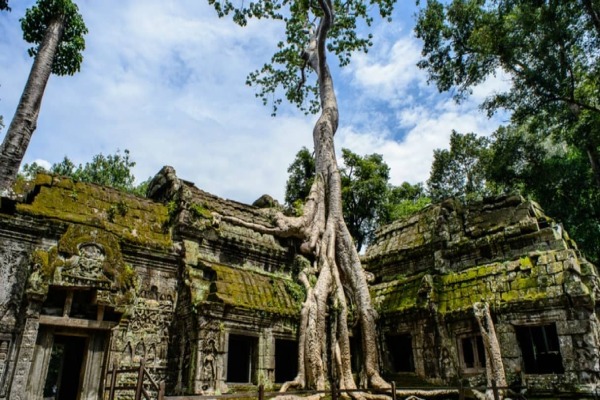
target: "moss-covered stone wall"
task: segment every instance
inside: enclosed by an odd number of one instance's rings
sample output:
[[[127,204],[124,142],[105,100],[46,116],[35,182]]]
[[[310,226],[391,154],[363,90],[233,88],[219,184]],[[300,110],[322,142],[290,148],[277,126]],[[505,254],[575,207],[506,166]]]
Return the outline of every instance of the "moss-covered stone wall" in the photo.
[[[596,314],[596,299],[600,293],[596,267],[585,260],[562,227],[544,214],[539,205],[517,196],[486,200],[480,204],[465,206],[451,200],[426,208],[416,215],[382,228],[364,257],[366,268],[375,275],[375,282],[371,287],[372,298],[380,315],[381,338],[384,348],[393,349],[392,337],[410,337],[415,375],[434,383],[456,383],[463,378],[476,385],[485,383],[485,367],[476,359],[478,350],[473,348],[479,330],[473,315],[473,303],[487,301],[493,314],[507,374],[510,383],[529,386],[530,390],[589,391],[600,379],[599,355],[600,337]],[[559,347],[551,350],[556,353],[551,374],[527,367],[528,344],[519,342],[517,331],[528,331],[524,327],[533,327],[555,337]],[[393,373],[392,356],[386,359],[385,370]],[[538,350],[545,345],[537,343]]]

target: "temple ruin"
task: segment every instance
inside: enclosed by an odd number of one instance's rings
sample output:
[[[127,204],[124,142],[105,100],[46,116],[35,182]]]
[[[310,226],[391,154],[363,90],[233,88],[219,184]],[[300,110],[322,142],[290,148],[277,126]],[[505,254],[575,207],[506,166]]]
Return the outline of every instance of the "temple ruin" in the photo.
[[[157,381],[165,381],[167,394],[212,394],[246,390],[260,384],[273,388],[296,375],[297,323],[304,290],[294,279],[306,259],[300,256],[294,240],[256,232],[221,220],[220,216],[233,216],[246,221],[270,225],[268,210],[216,197],[177,177],[173,169],[165,166],[152,181],[147,199],[92,184],[74,182],[67,178],[40,174],[33,182],[22,184],[17,199],[1,198],[0,211],[0,399],[42,399],[58,393],[60,399],[103,399],[107,372],[113,366],[136,366],[142,361]],[[509,384],[544,393],[593,393],[600,380],[600,330],[595,306],[599,290],[597,269],[583,258],[566,232],[534,203],[517,196],[505,196],[467,207],[451,200],[427,207],[415,215],[382,228],[364,256],[364,266],[372,276],[371,293],[378,312],[382,374],[402,386],[412,384],[480,384],[485,382],[485,359],[480,335],[471,305],[482,300],[491,306]]]

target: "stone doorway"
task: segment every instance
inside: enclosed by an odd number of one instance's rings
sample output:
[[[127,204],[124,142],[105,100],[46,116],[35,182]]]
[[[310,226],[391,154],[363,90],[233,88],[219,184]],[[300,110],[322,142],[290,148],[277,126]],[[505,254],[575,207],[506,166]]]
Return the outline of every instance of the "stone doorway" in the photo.
[[[98,331],[77,331],[46,326],[40,326],[39,332],[33,359],[30,377],[27,387],[27,399],[80,400],[97,400],[102,393],[101,389],[108,339],[108,332]]]
[[[87,338],[83,337],[73,336],[55,335],[54,342],[51,352],[48,368],[48,372],[45,379],[43,396],[46,398],[53,398],[57,400],[76,400],[80,389],[83,362],[83,358],[87,345]]]

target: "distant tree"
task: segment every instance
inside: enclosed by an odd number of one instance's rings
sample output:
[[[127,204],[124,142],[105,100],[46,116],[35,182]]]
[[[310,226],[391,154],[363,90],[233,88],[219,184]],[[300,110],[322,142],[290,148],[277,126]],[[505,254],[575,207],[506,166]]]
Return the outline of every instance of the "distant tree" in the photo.
[[[429,178],[427,182],[428,191],[432,200],[437,202],[450,197],[457,198],[465,202],[479,199],[492,193],[486,183],[484,165],[487,155],[489,140],[484,137],[479,137],[473,133],[461,134],[453,130],[450,139],[450,149],[434,149],[434,157]]]
[[[30,179],[34,177],[38,172],[49,172],[53,174],[69,177],[77,181],[93,183],[114,188],[120,190],[139,195],[144,196],[150,178],[136,186],[134,183],[135,179],[132,169],[137,164],[130,157],[130,153],[127,149],[121,154],[119,150],[114,154],[106,156],[100,153],[92,157],[92,161],[76,166],[66,155],[60,163],[56,163],[51,166],[50,171],[45,171],[42,167],[35,163],[23,165],[23,174],[25,178]]]
[[[526,0],[455,0],[449,1],[427,0],[426,5],[420,12],[415,30],[417,36],[423,40],[422,58],[418,65],[428,71],[430,80],[436,83],[440,91],[456,89],[456,99],[463,99],[471,93],[473,87],[501,70],[511,77],[509,90],[497,92],[487,98],[481,106],[491,114],[500,108],[510,110],[514,121],[522,121],[539,115],[547,121],[547,134],[569,132],[575,136],[570,139],[587,153],[596,183],[600,188],[600,160],[599,156],[600,136],[600,104],[597,99],[600,88],[600,24],[598,16],[600,5],[597,0],[534,1]]]
[[[380,154],[375,154],[360,156],[347,149],[342,149],[342,156],[344,164],[340,171],[342,178],[342,200],[344,219],[353,238],[358,252],[362,249],[363,245],[372,240],[376,229],[385,218],[385,207],[388,201],[389,189],[389,168]]]
[[[425,189],[422,183],[412,184],[404,182],[399,186],[390,186],[389,191],[388,200],[386,206],[386,216],[382,223],[388,223],[412,215],[420,210],[427,205],[431,203],[431,199],[427,194]]]
[[[76,5],[70,0],[38,0],[37,4],[26,11],[26,15],[21,21],[24,37],[27,42],[36,45],[28,50],[30,56],[34,57],[34,62],[15,114],[12,120],[0,149],[0,191],[8,190],[14,182],[17,176],[18,170],[32,135],[36,127],[42,99],[47,82],[51,73],[59,75],[71,75],[79,71],[82,60],[82,52],[85,46],[83,35],[88,32]]]
[[[531,126],[524,124],[518,126],[512,125],[500,128],[493,135],[489,153],[489,158],[485,168],[487,179],[504,192],[517,191],[539,202],[547,214],[562,224],[584,253],[590,260],[596,263],[600,261],[600,189],[593,184],[594,178],[589,166],[586,152],[565,142],[555,142],[541,134],[535,125]]]
[[[548,136],[539,125],[539,118],[532,118],[525,123],[513,124],[499,128],[489,139],[477,137],[472,134],[464,135],[452,133],[450,150],[436,150],[429,184],[432,196],[438,201],[446,197],[457,197],[465,201],[476,200],[486,195],[517,192],[540,203],[546,213],[564,226],[586,256],[593,262],[600,262],[600,189],[593,183],[594,177],[585,151],[562,140]],[[468,180],[476,183],[467,185]]]
[[[285,198],[285,203],[288,208],[295,211],[296,214],[300,214],[302,206],[308,196],[315,177],[315,171],[316,169],[314,155],[305,147],[303,147],[296,155],[294,160],[288,168],[289,177],[286,183]]]

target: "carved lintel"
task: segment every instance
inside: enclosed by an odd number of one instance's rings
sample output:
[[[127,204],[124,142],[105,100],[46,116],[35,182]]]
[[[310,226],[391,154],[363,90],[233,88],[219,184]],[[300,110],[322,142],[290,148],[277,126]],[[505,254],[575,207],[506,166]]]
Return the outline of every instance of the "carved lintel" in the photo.
[[[114,328],[117,324],[116,322],[108,321],[98,321],[64,317],[60,317],[45,315],[41,315],[39,318],[39,323],[45,325],[68,327],[85,329],[108,330]]]

